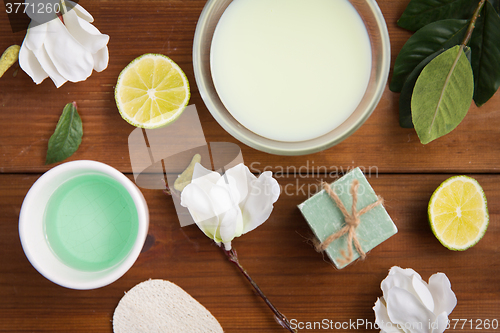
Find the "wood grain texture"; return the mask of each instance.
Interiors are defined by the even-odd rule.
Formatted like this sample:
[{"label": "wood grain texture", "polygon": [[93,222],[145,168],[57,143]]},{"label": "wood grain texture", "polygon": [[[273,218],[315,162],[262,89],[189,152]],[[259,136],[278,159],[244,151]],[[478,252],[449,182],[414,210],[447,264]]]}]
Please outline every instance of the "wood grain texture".
[{"label": "wood grain texture", "polygon": [[[0,136],[0,172],[42,172],[51,167],[44,164],[48,140],[66,103],[76,100],[83,123],[84,135],[82,144],[72,159],[93,159],[109,164],[125,172],[131,172],[128,156],[127,137],[134,128],[120,118],[113,97],[115,83],[120,72],[131,60],[144,53],[164,53],[177,62],[186,73],[192,88],[191,104],[195,104],[199,112],[207,142],[225,141],[237,143],[241,146],[245,160],[274,168],[291,165],[299,167],[305,165],[306,161],[314,161],[316,165],[344,167],[355,165],[379,167],[380,172],[416,173],[421,172],[472,172],[485,173],[498,171],[500,151],[500,131],[497,125],[500,121],[500,93],[496,94],[490,101],[480,108],[472,106],[464,121],[450,134],[425,146],[420,143],[414,130],[400,128],[398,124],[398,103],[399,95],[386,90],[376,110],[366,123],[353,135],[338,145],[322,152],[307,156],[282,158],[257,151],[240,143],[221,128],[207,110],[197,90],[192,64],[192,43],[197,20],[205,1],[191,0],[187,1],[102,1],[81,3],[94,15],[96,27],[110,36],[109,48],[110,60],[108,68],[100,73],[95,73],[84,82],[66,84],[57,90],[49,78],[37,86],[21,69],[16,78],[11,77],[14,69],[9,70],[0,80],[0,122],[3,126]],[[395,25],[408,1],[385,0],[379,3],[388,25],[391,40],[392,64],[401,48],[411,34]],[[6,15],[0,14],[0,50],[14,43],[21,44],[24,37],[23,33],[11,33]]]},{"label": "wood grain texture", "polygon": [[[434,272],[443,271],[449,276],[459,303],[449,318],[471,320],[500,319],[500,225],[499,163],[500,159],[500,92],[481,108],[472,106],[464,121],[452,133],[425,146],[421,144],[413,130],[400,128],[398,124],[398,95],[386,89],[378,107],[370,118],[355,134],[335,147],[309,156],[283,157],[263,153],[239,143],[220,127],[205,107],[196,86],[192,64],[192,43],[197,20],[205,4],[204,0],[79,1],[95,18],[95,26],[110,36],[109,48],[110,60],[108,68],[77,84],[67,83],[57,90],[49,79],[37,86],[21,69],[14,78],[12,67],[0,80],[0,245],[0,332],[82,332],[111,333],[113,311],[124,293],[138,283],[151,278],[168,279],[183,288],[211,311],[227,332],[282,332],[263,302],[256,296],[247,282],[209,239],[195,226],[180,228],[172,201],[159,191],[143,190],[150,210],[151,223],[147,245],[134,266],[119,280],[104,288],[86,291],[71,290],[56,285],[44,278],[30,265],[22,250],[18,233],[18,217],[23,198],[36,179],[54,165],[44,166],[48,140],[66,103],[76,100],[83,123],[84,135],[80,149],[68,160],[87,159],[104,162],[127,174],[131,172],[127,141],[133,127],[120,118],[113,97],[116,80],[121,70],[137,56],[149,52],[166,54],[179,64],[186,73],[192,88],[191,104],[196,104],[207,142],[235,142],[241,147],[244,160],[254,173],[272,169],[283,190],[269,221],[254,231],[234,241],[242,264],[278,308],[290,318],[301,322],[330,321],[343,323],[360,319],[374,322],[373,305],[381,294],[380,283],[392,265],[415,268],[426,281]],[[363,168],[376,192],[385,198],[387,209],[400,232],[370,252],[367,259],[337,271],[328,260],[313,250],[309,240],[312,234],[296,206],[317,190],[319,179],[330,181],[356,165]],[[483,239],[474,247],[464,252],[448,251],[433,237],[427,222],[427,203],[433,191],[443,180],[456,173],[472,174],[484,187],[489,205],[490,225]],[[410,34],[395,24],[410,0],[378,0],[379,5],[386,19],[391,40],[392,63]],[[12,33],[6,15],[0,12],[0,50],[23,42],[24,32]],[[477,332],[467,327],[459,332]],[[376,331],[362,329],[348,331]]]},{"label": "wood grain texture", "polygon": [[[431,193],[448,175],[374,175],[368,179],[376,192],[385,198],[385,206],[399,230],[397,234],[371,251],[365,261],[358,261],[342,270],[336,270],[328,260],[314,250],[309,240],[312,233],[296,206],[317,189],[319,180],[332,181],[329,177],[280,177],[279,182],[284,190],[269,220],[255,231],[235,240],[232,245],[237,249],[242,264],[278,308],[291,319],[301,322],[331,320],[335,323],[362,320],[374,322],[373,306],[377,298],[381,296],[380,283],[393,265],[414,268],[425,280],[438,271],[447,273],[458,299],[458,304],[449,319],[500,319],[500,267],[497,263],[500,250],[500,193],[497,189],[500,175],[474,175],[484,188],[489,203],[490,225],[483,239],[474,247],[464,252],[455,252],[446,249],[433,237],[427,222],[426,209]],[[71,290],[55,285],[36,272],[23,253],[17,231],[18,214],[24,196],[38,175],[0,175],[0,238],[3,249],[0,256],[0,331],[75,332],[111,332],[111,320],[114,309],[124,293],[135,285],[150,278],[167,279],[179,285],[211,311],[227,332],[282,332],[261,299],[256,296],[248,283],[217,247],[194,225],[181,228],[178,222],[172,200],[159,191],[143,190],[151,213],[149,236],[151,243],[134,265],[122,278],[108,286],[95,290],[83,291]]]}]

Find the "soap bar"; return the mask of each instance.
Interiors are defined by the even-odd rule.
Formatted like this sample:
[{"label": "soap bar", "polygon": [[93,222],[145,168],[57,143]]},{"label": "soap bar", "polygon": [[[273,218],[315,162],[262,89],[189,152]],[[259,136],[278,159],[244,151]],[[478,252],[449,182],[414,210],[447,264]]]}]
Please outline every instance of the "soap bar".
[{"label": "soap bar", "polygon": [[[299,205],[298,207],[319,241],[323,242],[326,238],[340,230],[345,224],[345,219],[343,214],[329,194],[323,189]],[[361,249],[366,253],[398,232],[396,227],[383,205],[378,205],[367,212],[360,217],[360,223],[356,230],[356,235],[361,245]],[[351,213],[352,203],[351,187],[353,180],[357,179],[359,183],[358,192],[358,201],[356,207],[358,211],[369,205],[374,203],[378,200],[377,196],[361,170],[357,167],[330,185],[344,205],[347,211]],[[348,253],[348,248],[347,235],[343,235],[331,243],[325,250],[326,253],[338,269],[342,269],[360,257],[353,244],[353,256],[351,261],[346,263],[342,252]]]}]

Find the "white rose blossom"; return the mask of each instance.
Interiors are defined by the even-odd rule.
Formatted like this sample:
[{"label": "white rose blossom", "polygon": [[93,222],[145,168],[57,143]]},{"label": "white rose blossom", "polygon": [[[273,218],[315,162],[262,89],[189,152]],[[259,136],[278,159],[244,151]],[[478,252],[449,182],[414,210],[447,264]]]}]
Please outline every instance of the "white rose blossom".
[{"label": "white rose blossom", "polygon": [[421,276],[412,269],[405,269],[395,266],[390,269],[388,276],[382,281],[381,286],[383,297],[377,299],[374,307],[376,323],[383,333],[443,333],[448,323],[448,316],[456,306],[457,300],[455,295],[451,288],[450,281],[444,273],[437,273],[431,276],[428,283],[422,280]]},{"label": "white rose blossom", "polygon": [[297,332],[285,315],[278,310],[265,295],[248,273],[240,263],[236,251],[231,245],[232,240],[256,228],[268,219],[280,194],[280,188],[278,183],[272,176],[270,171],[263,172],[258,178],[249,171],[248,167],[241,163],[227,170],[224,175],[205,169],[201,164],[195,163],[191,183],[184,188],[181,193],[181,205],[187,207],[196,224],[205,234],[219,245],[224,244],[221,248],[230,262],[236,265],[241,273],[248,279],[258,295],[262,298],[273,313],[276,321],[284,328],[291,332]]},{"label": "white rose blossom", "polygon": [[77,82],[86,80],[92,73],[94,69],[99,72],[104,70],[107,66],[109,57],[107,45],[110,36],[101,33],[98,29],[91,24],[93,17],[81,6],[71,1],[61,0],[61,8],[71,8],[62,11],[61,20],[54,12],[53,19],[45,23],[36,22],[37,16],[33,14],[29,15],[32,19],[19,53],[19,65],[33,80],[36,84],[40,83],[49,76],[58,88],[66,82]]},{"label": "white rose blossom", "polygon": [[244,164],[239,164],[227,170],[223,176],[218,173],[205,169],[199,162],[195,166],[192,181],[181,193],[181,205],[188,208],[189,212],[200,229],[218,244],[223,243],[226,251],[231,250],[231,242],[234,238],[253,230],[267,220],[273,209],[273,205],[278,199],[280,192],[279,185],[270,171],[263,172],[257,179]]}]

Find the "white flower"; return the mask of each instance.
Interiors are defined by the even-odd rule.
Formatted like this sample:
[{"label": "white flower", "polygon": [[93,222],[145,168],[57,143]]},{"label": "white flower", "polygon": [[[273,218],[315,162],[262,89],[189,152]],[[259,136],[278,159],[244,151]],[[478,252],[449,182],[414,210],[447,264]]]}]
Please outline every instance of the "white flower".
[{"label": "white flower", "polygon": [[457,299],[451,288],[450,281],[444,273],[437,273],[431,276],[428,284],[422,280],[421,276],[412,269],[405,269],[395,266],[390,269],[389,275],[382,281],[381,286],[383,297],[377,299],[374,307],[376,322],[382,332],[393,333],[419,333],[423,332],[434,333],[443,333],[448,323],[448,316],[457,304]]},{"label": "white flower", "polygon": [[209,171],[198,163],[195,165],[192,182],[181,192],[181,205],[187,207],[195,222],[204,233],[218,244],[223,243],[227,251],[231,250],[231,242],[234,238],[253,230],[267,220],[272,211],[274,202],[278,199],[281,189],[269,170],[263,173],[257,179],[244,164],[239,164],[232,168],[227,170],[223,176],[216,172]]},{"label": "white flower", "polygon": [[62,7],[66,6],[73,9],[62,10],[62,21],[54,12],[53,19],[40,23],[36,21],[37,16],[31,15],[32,20],[20,50],[19,59],[20,66],[33,80],[37,84],[41,83],[45,78],[50,77],[58,88],[66,82],[77,82],[86,80],[92,73],[93,69],[99,72],[107,67],[109,58],[107,44],[110,36],[102,34],[91,24],[93,17],[81,6],[71,1],[63,0]]}]

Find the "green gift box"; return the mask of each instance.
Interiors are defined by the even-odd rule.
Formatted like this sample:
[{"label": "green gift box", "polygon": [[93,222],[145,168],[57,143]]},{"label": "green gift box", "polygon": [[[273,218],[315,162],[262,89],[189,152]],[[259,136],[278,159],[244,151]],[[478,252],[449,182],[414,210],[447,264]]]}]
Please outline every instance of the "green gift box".
[{"label": "green gift box", "polygon": [[[356,168],[331,184],[326,184],[326,188],[317,193],[302,203],[298,207],[317,238],[321,244],[317,249],[325,251],[338,269],[342,269],[381,243],[397,233],[397,228],[383,206],[381,199],[375,193],[361,170]],[[352,213],[353,200],[356,200],[356,210]]]}]

